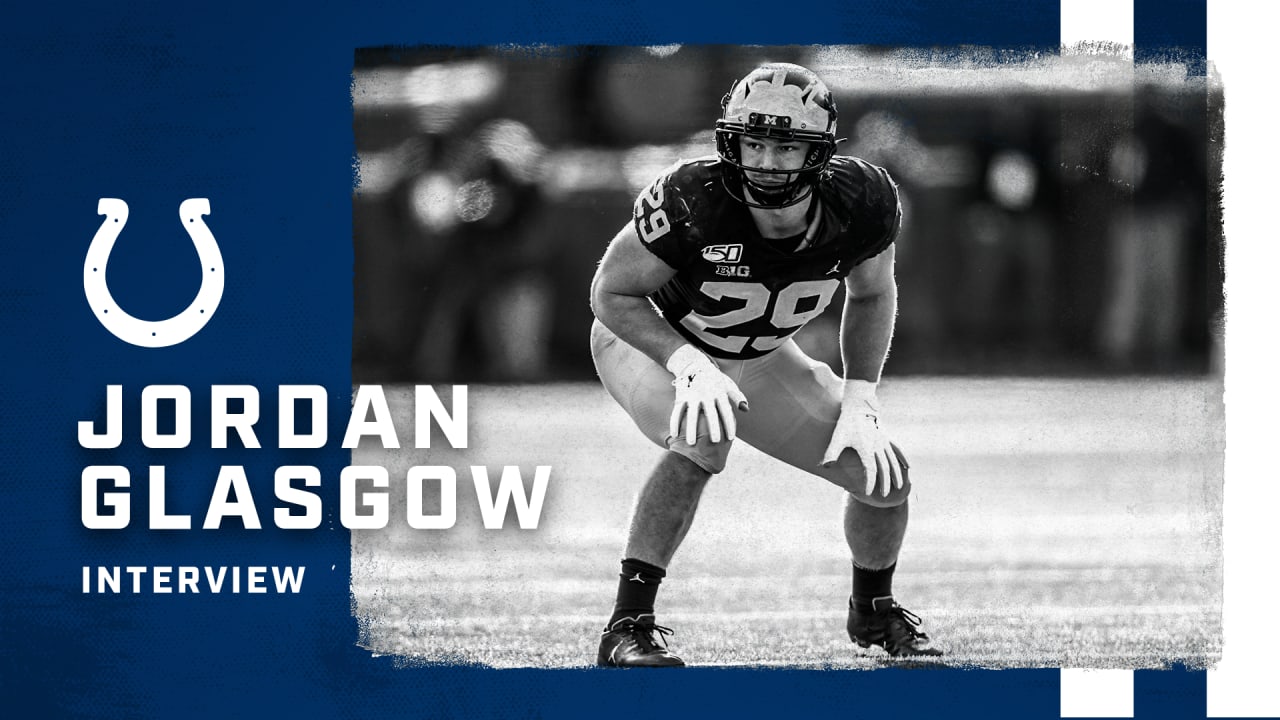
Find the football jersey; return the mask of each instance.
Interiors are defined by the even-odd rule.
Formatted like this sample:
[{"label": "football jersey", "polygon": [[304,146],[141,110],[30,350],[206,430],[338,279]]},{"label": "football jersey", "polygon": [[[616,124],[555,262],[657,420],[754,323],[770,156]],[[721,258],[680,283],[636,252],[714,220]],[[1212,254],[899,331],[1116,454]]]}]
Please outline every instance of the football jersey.
[{"label": "football jersey", "polygon": [[853,267],[885,250],[894,241],[901,223],[901,208],[896,186],[885,170],[855,157],[835,156],[814,191],[805,243],[798,237],[787,243],[762,237],[747,207],[729,195],[721,182],[722,164],[717,157],[677,162],[637,197],[632,218],[643,245],[677,272],[671,280],[649,297],[669,324],[700,349],[716,357],[739,359],[758,357],[772,351],[824,311]]}]

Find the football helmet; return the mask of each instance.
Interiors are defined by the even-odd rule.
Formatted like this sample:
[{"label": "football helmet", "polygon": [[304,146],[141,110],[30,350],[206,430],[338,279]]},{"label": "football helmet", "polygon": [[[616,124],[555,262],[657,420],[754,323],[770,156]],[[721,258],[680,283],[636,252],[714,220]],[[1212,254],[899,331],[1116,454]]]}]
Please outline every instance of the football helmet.
[{"label": "football helmet", "polygon": [[[716,122],[715,134],[718,155],[726,165],[723,180],[726,189],[733,198],[751,207],[780,208],[796,204],[807,198],[835,152],[837,111],[833,96],[827,87],[815,73],[798,65],[787,63],[773,63],[758,67],[734,84],[722,100],[722,118]],[[773,170],[743,165],[740,143],[742,135],[755,137],[809,142],[809,148],[802,166],[796,170]],[[766,185],[752,182],[746,173],[785,176],[782,183]]]}]

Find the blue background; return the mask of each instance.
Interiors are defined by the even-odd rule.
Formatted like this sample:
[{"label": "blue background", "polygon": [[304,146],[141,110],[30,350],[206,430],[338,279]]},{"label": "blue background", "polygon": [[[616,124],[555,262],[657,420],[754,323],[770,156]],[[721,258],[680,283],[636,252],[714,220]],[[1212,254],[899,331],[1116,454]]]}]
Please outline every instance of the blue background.
[{"label": "blue background", "polygon": [[[999,0],[963,5],[945,0],[839,3],[784,14],[766,2],[611,2],[589,9],[558,0],[511,4],[383,2],[195,5],[135,2],[94,9],[28,5],[8,8],[0,25],[0,115],[6,142],[0,162],[0,324],[5,380],[0,589],[0,705],[22,717],[293,717],[593,717],[614,708],[680,715],[839,717],[1058,717],[1057,671],[888,670],[871,673],[706,668],[668,674],[612,671],[498,671],[456,666],[403,668],[356,647],[357,627],[350,608],[350,535],[336,520],[336,477],[350,455],[337,447],[349,405],[352,310],[351,190],[353,145],[349,85],[355,47],[437,44],[867,43],[920,45],[975,44],[1054,51],[1059,37],[1058,3]],[[126,199],[132,214],[111,261],[108,280],[122,308],[148,320],[173,316],[194,297],[199,274],[194,250],[177,223],[177,205],[190,196],[210,198],[209,225],[221,245],[228,277],[222,305],[205,329],[181,346],[150,350],[126,345],[102,328],[87,309],[80,277],[84,254],[100,222],[95,207],[100,196]],[[87,595],[80,592],[81,565],[307,565],[301,595]],[[190,512],[198,529],[219,465],[243,464],[257,493],[265,530],[147,531],[146,467],[165,465],[172,512]],[[1204,69],[1204,3],[1137,1],[1134,8],[1139,60],[1191,54]],[[329,388],[331,450],[274,450],[274,386],[301,382]],[[195,437],[188,450],[145,450],[138,439],[138,397],[143,385],[179,383],[193,388]],[[133,474],[135,523],[123,532],[88,532],[79,519],[79,472],[90,464],[124,464]],[[271,472],[283,464],[317,464],[323,473],[326,523],[316,531],[279,532],[269,518]],[[208,385],[250,383],[263,391],[259,435],[266,449],[208,450]],[[1136,717],[1204,717],[1204,674],[1178,670],[1136,674]],[[76,443],[76,421],[101,418],[108,383],[125,388],[125,442],[119,450],[85,451]]]}]

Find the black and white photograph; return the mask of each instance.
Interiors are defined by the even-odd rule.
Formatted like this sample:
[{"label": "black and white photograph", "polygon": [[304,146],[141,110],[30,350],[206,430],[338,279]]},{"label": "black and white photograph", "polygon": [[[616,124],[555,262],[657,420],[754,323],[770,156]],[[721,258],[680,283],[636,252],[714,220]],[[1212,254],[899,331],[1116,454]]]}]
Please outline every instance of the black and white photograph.
[{"label": "black and white photograph", "polygon": [[[351,90],[355,155],[352,383],[382,387],[401,436],[396,448],[367,436],[350,459],[402,477],[417,465],[454,470],[406,490],[393,482],[386,527],[352,530],[351,593],[362,648],[404,663],[506,667],[679,666],[1081,668],[1209,668],[1222,656],[1224,417],[1222,168],[1224,88],[1204,60],[1135,64],[1131,47],[1093,42],[1057,54],[973,47],[655,45],[651,46],[368,47],[356,50]],[[463,440],[436,430],[429,448],[415,441],[413,420],[432,402],[470,418]]]}]

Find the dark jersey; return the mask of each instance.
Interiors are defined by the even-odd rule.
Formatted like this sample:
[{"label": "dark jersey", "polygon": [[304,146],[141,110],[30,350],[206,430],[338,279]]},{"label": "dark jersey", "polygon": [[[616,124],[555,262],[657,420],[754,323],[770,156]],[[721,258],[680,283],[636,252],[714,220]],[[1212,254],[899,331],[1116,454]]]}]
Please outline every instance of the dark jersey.
[{"label": "dark jersey", "polygon": [[761,237],[748,208],[728,195],[721,181],[722,164],[714,157],[676,163],[636,198],[633,215],[635,228],[644,246],[677,271],[672,279],[650,297],[669,323],[699,349],[717,357],[738,359],[758,357],[774,350],[827,307],[852,267],[882,252],[893,243],[902,220],[897,187],[885,170],[856,158],[836,155],[814,191],[809,228],[805,236],[783,243]]}]

